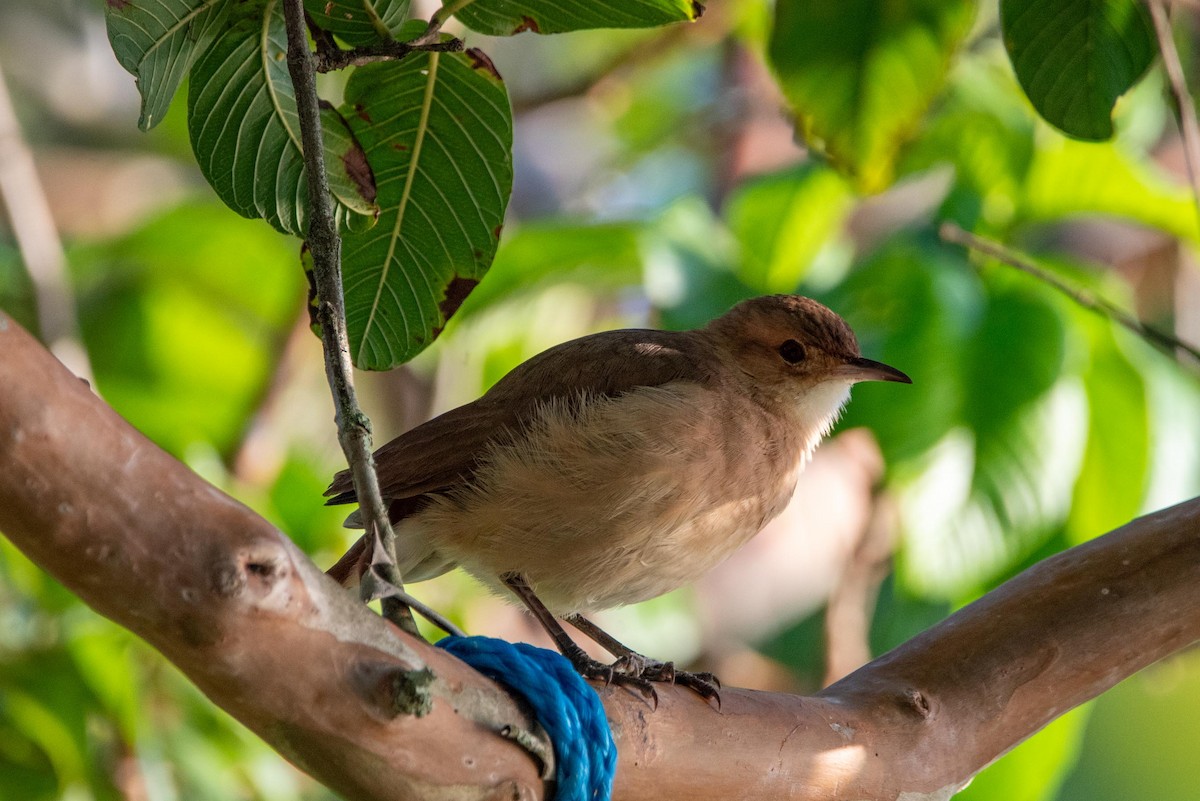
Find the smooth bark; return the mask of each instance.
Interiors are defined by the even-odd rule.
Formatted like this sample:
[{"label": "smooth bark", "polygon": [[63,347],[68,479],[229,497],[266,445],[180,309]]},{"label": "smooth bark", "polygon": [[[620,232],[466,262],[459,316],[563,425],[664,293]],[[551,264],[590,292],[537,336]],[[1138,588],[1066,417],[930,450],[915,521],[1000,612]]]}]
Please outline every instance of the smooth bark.
[{"label": "smooth bark", "polygon": [[[545,791],[538,761],[513,741],[518,731],[537,741],[540,733],[500,688],[446,655],[391,626],[346,595],[270,524],[208,484],[136,432],[9,318],[0,319],[0,528],[21,550],[97,610],[151,642],[216,702],[301,767],[348,799],[541,798]],[[1135,671],[1200,639],[1200,498],[1144,518],[1039,564],[940,624],[809,698],[725,687],[719,710],[684,689],[662,688],[657,710],[629,691],[601,687],[620,753],[615,799],[945,799],[983,767],[1057,716],[1102,692]]]}]

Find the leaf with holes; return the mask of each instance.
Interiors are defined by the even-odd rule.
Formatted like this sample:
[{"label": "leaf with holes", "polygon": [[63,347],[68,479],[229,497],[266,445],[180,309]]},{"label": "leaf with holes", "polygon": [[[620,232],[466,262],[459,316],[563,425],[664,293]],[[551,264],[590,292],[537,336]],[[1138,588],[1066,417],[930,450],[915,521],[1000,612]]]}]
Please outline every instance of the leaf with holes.
[{"label": "leaf with holes", "polygon": [[1002,0],[1000,7],[1004,42],[1021,86],[1041,117],[1070,136],[1098,142],[1113,136],[1112,112],[1117,99],[1135,85],[1148,69],[1156,53],[1154,33],[1148,12],[1140,0]]},{"label": "leaf with holes", "polygon": [[437,15],[443,19],[452,15],[472,30],[491,35],[511,35],[525,31],[546,34],[597,28],[638,28],[659,26],[682,21],[692,21],[700,17],[705,8],[696,0],[624,0],[619,3],[599,3],[582,0],[453,0],[446,0]]},{"label": "leaf with holes", "polygon": [[970,29],[977,4],[971,0],[843,0],[777,0],[768,55],[784,93],[795,113],[798,129],[810,146],[823,153],[841,170],[853,176],[864,191],[878,191],[891,183],[897,154],[916,132],[919,122],[945,81],[954,55]]},{"label": "leaf with holes", "polygon": [[[297,110],[286,62],[286,35],[281,6],[277,0],[258,0],[233,6],[226,31],[193,67],[189,89],[189,130],[193,149],[202,172],[226,205],[244,216],[262,218],[280,231],[302,235],[307,195]],[[343,208],[371,217],[376,213],[374,180],[363,152],[336,110],[328,106],[322,109],[326,165],[332,193]]]},{"label": "leaf with holes", "polygon": [[111,46],[120,64],[134,76],[142,99],[138,127],[147,131],[162,120],[187,70],[206,51],[222,28],[229,6],[228,0],[107,0],[105,7],[106,26]]},{"label": "leaf with holes", "polygon": [[305,10],[316,25],[354,46],[370,45],[391,39],[394,33],[406,18],[409,10],[410,0],[305,0]]},{"label": "leaf with holes", "polygon": [[342,111],[365,150],[376,177],[382,213],[378,225],[366,233],[347,232],[344,240],[343,261],[348,330],[354,364],[363,369],[389,369],[412,357],[432,341],[491,264],[512,185],[512,119],[506,89],[488,59],[476,50],[461,53],[416,53],[401,61],[369,65],[355,71],[346,85]]}]

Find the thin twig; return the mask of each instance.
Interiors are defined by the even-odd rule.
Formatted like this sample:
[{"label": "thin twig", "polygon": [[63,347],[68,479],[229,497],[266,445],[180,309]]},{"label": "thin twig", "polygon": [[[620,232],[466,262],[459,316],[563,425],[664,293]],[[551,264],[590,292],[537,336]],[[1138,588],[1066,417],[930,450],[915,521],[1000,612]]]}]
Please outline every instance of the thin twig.
[{"label": "thin twig", "polygon": [[[367,532],[373,544],[372,567],[378,567],[384,578],[399,590],[403,589],[395,557],[395,538],[380,492],[371,450],[370,422],[358,405],[354,388],[346,328],[341,272],[341,241],[336,226],[324,160],[314,66],[305,28],[303,0],[283,0],[288,46],[287,61],[296,99],[307,178],[309,225],[306,240],[313,259],[313,269],[319,302],[318,315],[321,327],[327,377],[333,396],[340,443],[348,461]],[[386,597],[382,599],[384,616],[407,632],[417,635],[416,625],[408,608],[398,598]]]},{"label": "thin twig", "polygon": [[92,371],[79,329],[75,299],[66,275],[66,257],[47,199],[37,172],[32,153],[21,131],[2,71],[0,71],[0,192],[17,245],[35,292],[40,336],[55,356],[77,375],[92,382]]},{"label": "thin twig", "polygon": [[1160,52],[1178,111],[1180,129],[1184,144],[1185,160],[1193,193],[1193,199],[1200,221],[1200,128],[1195,107],[1188,91],[1184,72],[1174,40],[1170,23],[1163,3],[1159,0],[1147,0],[1147,5],[1152,18]]},{"label": "thin twig", "polygon": [[331,48],[318,42],[315,67],[316,71],[323,73],[381,61],[399,60],[415,52],[458,52],[463,50],[463,42],[457,38],[424,44],[413,42],[388,42],[374,45],[343,49],[335,45]]},{"label": "thin twig", "polygon": [[952,223],[942,223],[939,233],[941,238],[945,241],[966,246],[1036,278],[1070,298],[1079,305],[1112,320],[1178,360],[1178,351],[1188,353],[1200,365],[1200,349],[1140,320],[1108,301],[1090,292],[1072,286],[1037,265],[1030,259],[998,243],[971,233]]},{"label": "thin twig", "polygon": [[409,43],[414,46],[424,46],[437,41],[442,27],[448,18],[471,3],[475,0],[455,0],[445,3],[437,9],[431,17],[425,31],[416,39]]},{"label": "thin twig", "polygon": [[398,589],[394,584],[377,577],[377,568],[371,568],[361,579],[365,582],[378,582],[380,586],[373,592],[381,598],[391,598],[399,600],[433,624],[448,634],[460,637],[466,636],[465,632],[439,612],[418,599],[412,596],[402,589]]}]

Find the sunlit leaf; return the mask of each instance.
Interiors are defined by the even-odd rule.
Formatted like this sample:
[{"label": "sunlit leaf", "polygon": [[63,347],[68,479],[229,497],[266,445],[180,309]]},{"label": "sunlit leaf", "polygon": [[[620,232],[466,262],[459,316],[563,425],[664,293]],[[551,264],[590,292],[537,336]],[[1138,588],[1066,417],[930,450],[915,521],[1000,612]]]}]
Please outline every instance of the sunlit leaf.
[{"label": "sunlit leaf", "polygon": [[1090,336],[1090,365],[1083,379],[1089,402],[1088,436],[1084,462],[1076,485],[1068,530],[1074,542],[1084,541],[1125,523],[1138,514],[1144,497],[1149,464],[1150,426],[1145,378],[1118,346],[1112,324],[1095,319],[1083,321]]},{"label": "sunlit leaf", "polygon": [[923,459],[921,472],[905,489],[902,506],[906,538],[899,573],[907,588],[923,596],[962,602],[999,580],[1060,530],[1069,512],[1071,492],[1080,469],[1086,436],[1086,400],[1076,381],[1065,380],[1002,427],[978,438],[966,427],[956,429]]},{"label": "sunlit leaf", "polygon": [[460,53],[419,53],[397,62],[370,65],[356,70],[346,85],[343,112],[364,148],[375,173],[382,213],[378,225],[366,233],[346,233],[343,252],[348,329],[354,363],[362,369],[388,369],[411,358],[433,340],[490,266],[497,243],[512,184],[512,120],[506,90],[490,61],[477,50]]},{"label": "sunlit leaf", "polygon": [[1156,53],[1153,29],[1145,4],[1137,0],[1001,0],[1000,7],[1004,42],[1024,91],[1043,118],[1071,136],[1089,140],[1106,140],[1113,135],[1112,111],[1117,99],[1131,88],[1148,69]]},{"label": "sunlit leaf", "polygon": [[446,0],[440,13],[445,16],[452,14],[471,29],[486,34],[502,36],[528,31],[546,34],[596,28],[641,28],[697,19],[703,12],[703,6],[696,0],[623,0],[619,3],[594,3],[577,0]]},{"label": "sunlit leaf", "polygon": [[1057,801],[1130,801],[1148,799],[1159,801],[1193,801],[1197,780],[1195,738],[1196,722],[1200,717],[1200,651],[1190,648],[1122,682],[1093,702],[1084,750],[1077,766],[1066,781]]},{"label": "sunlit leaf", "polygon": [[979,435],[985,436],[1002,428],[1029,404],[1046,392],[1058,379],[1063,368],[1066,335],[1064,324],[1051,300],[1045,295],[1009,282],[1006,277],[991,281],[985,311],[972,339],[966,359],[963,420]]},{"label": "sunlit leaf", "polygon": [[126,742],[136,742],[139,711],[139,684],[136,680],[137,670],[130,647],[133,636],[128,632],[98,617],[86,616],[75,622],[65,643],[81,679],[93,693],[104,714],[114,721]]},{"label": "sunlit leaf", "polygon": [[1089,717],[1090,707],[1084,706],[1071,711],[1058,718],[978,774],[969,787],[955,796],[956,801],[1053,801],[1057,796],[1058,790],[1076,763]]},{"label": "sunlit leaf", "polygon": [[769,58],[796,116],[798,129],[810,146],[826,154],[836,166],[853,176],[859,185],[870,192],[884,188],[890,183],[898,150],[916,133],[918,122],[940,90],[948,72],[952,58],[970,28],[976,4],[967,0],[852,0],[846,3],[829,0],[778,0],[769,48]]},{"label": "sunlit leaf", "polygon": [[831,170],[818,166],[807,166],[755,179],[741,185],[731,197],[725,211],[726,220],[741,245],[743,260],[738,274],[746,284],[765,293],[794,291],[821,249],[840,231],[852,206],[853,196],[845,181]]},{"label": "sunlit leaf", "polygon": [[[250,0],[233,6],[226,31],[194,66],[189,86],[189,132],[200,169],[224,202],[242,216],[262,218],[281,231],[303,235],[307,192],[298,115],[286,60],[286,35],[281,6],[277,0]],[[322,111],[327,166],[332,194],[348,208],[374,214],[375,182],[359,147],[331,107]]]},{"label": "sunlit leaf", "polygon": [[999,59],[963,60],[954,70],[950,86],[919,136],[906,151],[898,169],[902,176],[947,166],[953,167],[953,182],[938,218],[953,220],[969,230],[989,229],[1004,231],[1010,225],[1033,158],[1035,124],[1006,64]]},{"label": "sunlit leaf", "polygon": [[1170,182],[1146,160],[1136,158],[1124,150],[1119,143],[1082,143],[1053,134],[1039,138],[1024,191],[1018,199],[1018,216],[1026,220],[1043,221],[1089,213],[1119,216],[1199,242],[1195,206],[1189,193],[1183,188]]},{"label": "sunlit leaf", "polygon": [[120,64],[137,78],[137,85],[142,98],[139,127],[146,131],[162,120],[175,93],[188,70],[223,30],[231,0],[105,0],[105,17],[110,43]]},{"label": "sunlit leaf", "polygon": [[409,11],[410,0],[305,0],[305,10],[317,26],[337,36],[349,44],[356,46],[367,45],[390,39],[404,21]]}]

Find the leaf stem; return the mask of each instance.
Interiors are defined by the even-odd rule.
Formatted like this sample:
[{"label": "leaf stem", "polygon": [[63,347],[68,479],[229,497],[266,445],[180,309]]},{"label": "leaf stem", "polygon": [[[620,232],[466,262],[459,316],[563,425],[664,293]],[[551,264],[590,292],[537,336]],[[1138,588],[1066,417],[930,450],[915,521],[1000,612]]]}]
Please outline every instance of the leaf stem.
[{"label": "leaf stem", "polygon": [[1070,285],[1036,264],[1031,259],[992,240],[969,233],[954,223],[944,222],[938,231],[942,240],[967,247],[1038,279],[1068,297],[1082,307],[1099,314],[1115,322],[1179,361],[1180,350],[1195,359],[1193,366],[1200,365],[1200,349],[1168,333],[1146,323],[1108,301],[1089,292]]},{"label": "leaf stem", "polygon": [[[371,563],[389,583],[404,591],[395,557],[395,537],[381,496],[373,460],[370,421],[359,407],[355,394],[349,351],[341,273],[341,247],[324,160],[315,71],[305,28],[303,0],[283,0],[288,43],[287,62],[294,89],[301,132],[308,191],[308,228],[306,241],[313,258],[313,270],[319,304],[317,313],[321,328],[327,378],[333,397],[339,441],[347,459],[369,539],[373,546]],[[394,596],[382,598],[384,616],[410,634],[418,635],[410,609],[398,598]]]}]

